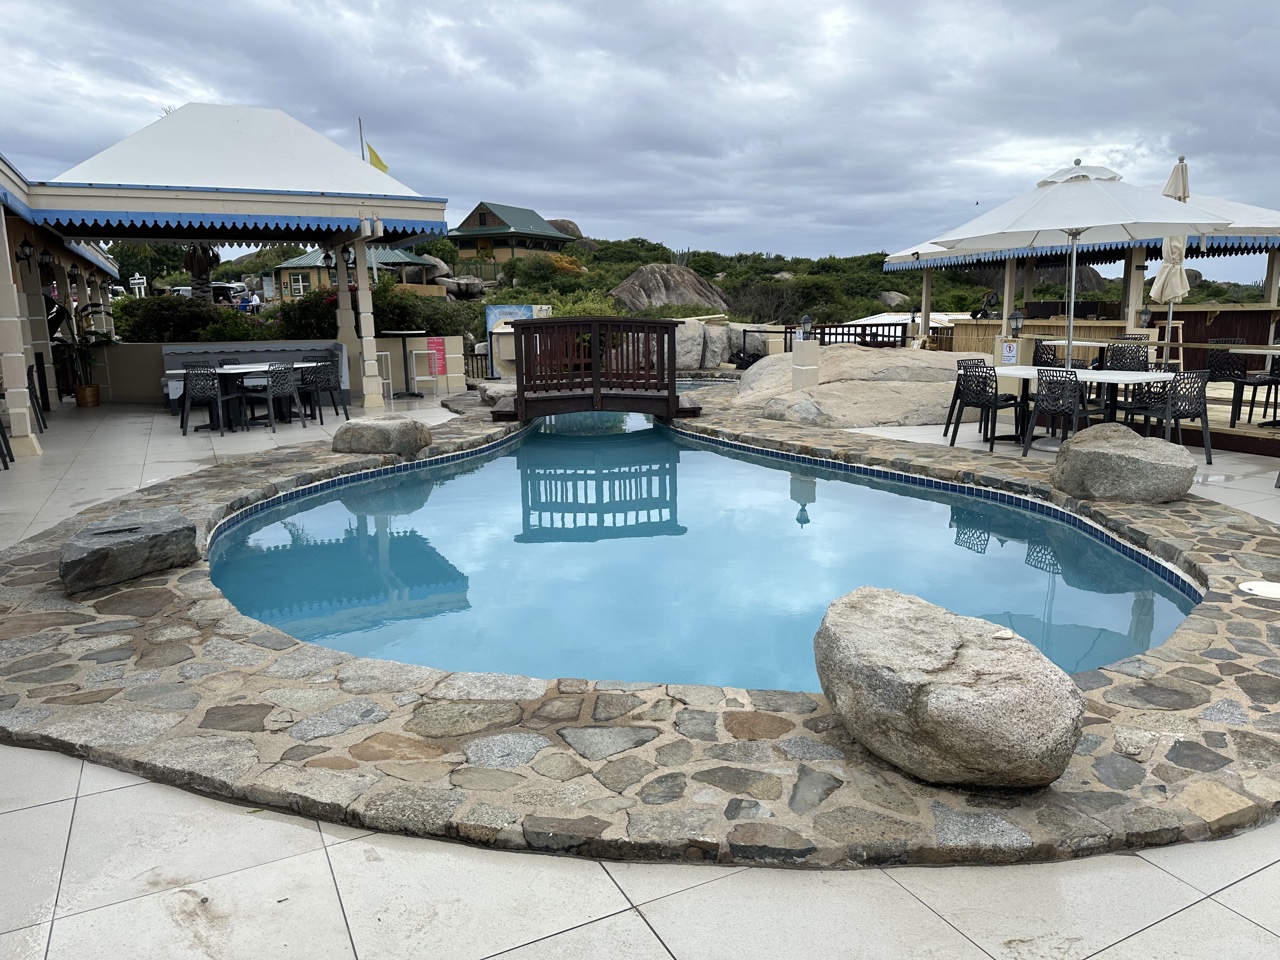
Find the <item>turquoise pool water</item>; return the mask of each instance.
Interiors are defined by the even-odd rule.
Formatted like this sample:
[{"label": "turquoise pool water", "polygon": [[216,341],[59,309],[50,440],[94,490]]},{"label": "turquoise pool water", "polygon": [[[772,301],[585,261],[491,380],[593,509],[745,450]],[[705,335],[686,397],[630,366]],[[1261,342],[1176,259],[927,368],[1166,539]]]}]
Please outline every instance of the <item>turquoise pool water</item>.
[{"label": "turquoise pool water", "polygon": [[360,655],[457,670],[817,691],[811,640],[830,601],[866,583],[912,593],[953,610],[1014,628],[1070,673],[1114,662],[1163,641],[1196,602],[1149,570],[1062,522],[968,496],[701,449],[638,417],[559,418],[500,455],[351,484],[261,512],[219,535],[210,554],[212,580],[241,611],[303,639]]}]

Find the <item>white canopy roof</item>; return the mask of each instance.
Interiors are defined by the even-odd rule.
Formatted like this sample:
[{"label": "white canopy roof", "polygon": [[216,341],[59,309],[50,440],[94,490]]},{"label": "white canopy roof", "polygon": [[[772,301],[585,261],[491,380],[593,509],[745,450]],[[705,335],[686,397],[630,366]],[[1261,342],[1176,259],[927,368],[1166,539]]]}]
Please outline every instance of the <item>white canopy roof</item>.
[{"label": "white canopy roof", "polygon": [[420,194],[278,109],[189,103],[65,172],[52,182],[67,184],[126,185],[234,190],[259,190],[416,197]]},{"label": "white canopy roof", "polygon": [[385,242],[406,242],[418,237],[446,234],[445,199],[423,196],[280,110],[190,103],[62,174],[56,181],[26,183],[26,203],[19,213],[27,220],[47,226],[68,239],[110,239],[182,242],[245,243],[284,242],[329,244],[357,236]]}]

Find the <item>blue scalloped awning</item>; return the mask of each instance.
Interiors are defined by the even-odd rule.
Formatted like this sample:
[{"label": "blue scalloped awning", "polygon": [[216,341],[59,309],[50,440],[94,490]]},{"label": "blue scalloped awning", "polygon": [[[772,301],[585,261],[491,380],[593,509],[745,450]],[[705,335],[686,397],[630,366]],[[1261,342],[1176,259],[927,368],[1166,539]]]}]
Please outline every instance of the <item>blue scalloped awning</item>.
[{"label": "blue scalloped awning", "polygon": [[[200,213],[184,214],[172,212],[62,210],[42,209],[34,212],[37,223],[73,232],[77,228],[172,228],[222,230],[257,230],[304,232],[341,232],[360,228],[359,217],[292,217],[273,215],[235,215]],[[381,219],[384,229],[388,233],[409,235],[434,232],[447,235],[448,227],[445,221],[397,219]]]}]

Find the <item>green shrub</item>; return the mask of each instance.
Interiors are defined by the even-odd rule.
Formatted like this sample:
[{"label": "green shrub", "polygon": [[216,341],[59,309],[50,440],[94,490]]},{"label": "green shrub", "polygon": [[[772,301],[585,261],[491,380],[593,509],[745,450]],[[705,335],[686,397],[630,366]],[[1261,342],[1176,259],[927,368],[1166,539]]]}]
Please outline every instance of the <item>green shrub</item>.
[{"label": "green shrub", "polygon": [[285,339],[280,336],[279,323],[276,318],[259,316],[242,312],[237,312],[230,316],[214,322],[200,331],[199,339],[205,342],[270,340]]},{"label": "green shrub", "polygon": [[320,288],[311,291],[302,297],[283,302],[279,307],[277,315],[277,326],[280,339],[299,339],[332,340],[337,339],[337,295],[331,288]]},{"label": "green shrub", "polygon": [[120,340],[131,342],[188,342],[200,339],[200,332],[211,324],[235,318],[238,312],[224,307],[216,307],[204,301],[182,296],[164,295],[139,298],[127,297],[116,300],[112,306],[116,332]]}]

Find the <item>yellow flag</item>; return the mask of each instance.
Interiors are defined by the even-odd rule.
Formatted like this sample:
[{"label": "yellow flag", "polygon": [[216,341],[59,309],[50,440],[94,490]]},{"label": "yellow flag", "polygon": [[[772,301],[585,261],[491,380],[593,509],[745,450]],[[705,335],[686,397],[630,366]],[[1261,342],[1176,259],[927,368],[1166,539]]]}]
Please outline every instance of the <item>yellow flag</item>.
[{"label": "yellow flag", "polygon": [[366,147],[368,154],[368,162],[383,173],[388,173],[388,166],[379,156],[372,146],[366,142]]}]

